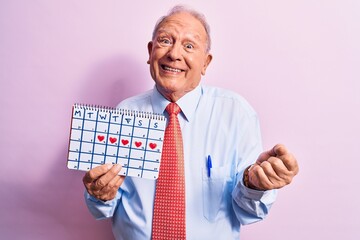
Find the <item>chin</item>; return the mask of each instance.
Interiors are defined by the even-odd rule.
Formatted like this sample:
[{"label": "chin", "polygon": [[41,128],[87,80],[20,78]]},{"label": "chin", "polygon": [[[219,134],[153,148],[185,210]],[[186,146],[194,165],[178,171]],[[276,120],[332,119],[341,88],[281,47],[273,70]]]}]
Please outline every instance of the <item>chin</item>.
[{"label": "chin", "polygon": [[180,88],[181,83],[180,85],[179,83],[183,80],[171,78],[164,79],[163,77],[160,81],[156,81],[157,85],[158,86],[163,89],[169,91],[178,91]]},{"label": "chin", "polygon": [[167,99],[174,102],[179,98],[175,97],[177,96],[180,94],[181,97],[181,91],[180,89],[175,87],[176,86],[161,85],[157,84],[157,88],[160,93]]}]

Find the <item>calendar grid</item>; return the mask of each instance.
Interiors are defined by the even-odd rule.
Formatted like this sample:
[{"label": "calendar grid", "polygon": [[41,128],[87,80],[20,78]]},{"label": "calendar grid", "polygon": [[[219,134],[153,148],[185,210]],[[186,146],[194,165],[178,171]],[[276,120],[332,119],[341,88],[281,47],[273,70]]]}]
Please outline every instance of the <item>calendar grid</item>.
[{"label": "calendar grid", "polygon": [[[144,166],[146,158],[146,152],[148,144],[148,140],[150,128],[149,129],[150,125],[150,120],[147,127],[147,134],[145,142],[145,150],[143,156],[144,162],[143,160],[142,169],[144,169]],[[141,173],[141,178],[143,174],[143,170]]]},{"label": "calendar grid", "polygon": [[[79,146],[80,144],[78,158],[76,159],[79,159],[79,161],[77,165],[78,169],[79,167],[80,161],[80,155],[82,148],[81,150],[81,145],[82,145],[80,141],[80,143]],[[84,119],[82,119],[81,130],[82,131],[81,135],[81,139],[82,139],[83,129],[84,123]]]},{"label": "calendar grid", "polygon": [[[119,128],[120,126],[120,128],[118,132],[120,137],[122,133],[122,124],[120,124]],[[119,144],[117,148],[117,152],[116,156],[120,156],[119,155],[120,146]],[[121,117],[121,123],[123,120],[123,114]],[[116,159],[116,164],[118,164],[118,157]],[[120,138],[119,139],[120,141]]]},{"label": "calendar grid", "polygon": [[[127,166],[129,166],[127,169],[126,175],[128,175],[129,170],[130,166],[130,159],[132,147],[131,147],[133,142],[133,138],[132,136],[130,139],[130,147],[128,155],[129,155]],[[133,137],[134,132],[134,130],[135,126],[134,128],[135,121],[133,121],[132,132],[131,136],[132,135]]]},{"label": "calendar grid", "polygon": [[[106,164],[106,156],[107,152],[108,144],[107,144],[109,140],[109,135],[110,123],[110,119],[111,119],[109,116],[108,128],[107,126],[107,131],[105,131],[106,133],[106,139],[105,137],[106,141],[105,147],[104,154],[105,152],[104,157],[104,161]],[[109,114],[111,117],[111,112]]]},{"label": "calendar grid", "polygon": [[71,169],[87,171],[102,164],[109,163],[122,165],[121,175],[152,179],[158,178],[166,120],[163,115],[139,112],[127,110],[113,109],[83,105],[74,105],[71,126],[68,158],[67,165]]},{"label": "calendar grid", "polygon": [[[93,144],[92,155],[90,169],[92,169],[93,165],[93,157],[95,146],[95,144]],[[95,139],[96,137],[97,121],[98,115],[96,118],[94,132],[93,138]],[[86,108],[84,111],[84,116],[86,112]]]}]

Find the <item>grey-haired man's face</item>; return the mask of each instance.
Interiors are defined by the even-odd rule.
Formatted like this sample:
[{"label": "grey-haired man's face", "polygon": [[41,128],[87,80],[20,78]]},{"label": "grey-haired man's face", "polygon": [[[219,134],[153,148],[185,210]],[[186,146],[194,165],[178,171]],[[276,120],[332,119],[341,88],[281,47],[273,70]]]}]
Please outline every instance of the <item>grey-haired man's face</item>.
[{"label": "grey-haired man's face", "polygon": [[188,92],[194,89],[199,83],[201,79],[201,75],[205,74],[207,67],[211,61],[212,57],[206,50],[207,46],[207,34],[201,22],[190,14],[185,12],[181,12],[173,15],[167,18],[159,25],[153,41],[148,44],[150,71],[152,77],[156,83],[157,88],[164,97],[171,101],[176,101]]}]

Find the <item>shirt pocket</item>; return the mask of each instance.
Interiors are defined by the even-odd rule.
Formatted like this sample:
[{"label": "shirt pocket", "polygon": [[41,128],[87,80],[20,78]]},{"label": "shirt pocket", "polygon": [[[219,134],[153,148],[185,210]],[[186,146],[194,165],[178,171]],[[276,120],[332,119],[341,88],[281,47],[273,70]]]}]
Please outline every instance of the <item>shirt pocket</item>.
[{"label": "shirt pocket", "polygon": [[208,169],[203,167],[202,174],[202,180],[203,202],[203,213],[205,218],[209,221],[213,222],[219,220],[223,214],[219,214],[219,212],[222,200],[224,194],[226,177],[226,167],[220,167],[216,168],[211,168],[211,173],[209,178],[208,173]]}]

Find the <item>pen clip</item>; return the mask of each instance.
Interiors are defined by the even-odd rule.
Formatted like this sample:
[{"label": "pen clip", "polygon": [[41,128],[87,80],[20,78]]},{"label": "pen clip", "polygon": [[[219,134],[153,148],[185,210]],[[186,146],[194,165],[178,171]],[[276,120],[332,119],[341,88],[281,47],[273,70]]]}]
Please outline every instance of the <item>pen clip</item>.
[{"label": "pen clip", "polygon": [[208,154],[207,163],[208,177],[210,178],[211,177],[211,173],[212,163],[211,156],[209,155]]}]

